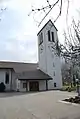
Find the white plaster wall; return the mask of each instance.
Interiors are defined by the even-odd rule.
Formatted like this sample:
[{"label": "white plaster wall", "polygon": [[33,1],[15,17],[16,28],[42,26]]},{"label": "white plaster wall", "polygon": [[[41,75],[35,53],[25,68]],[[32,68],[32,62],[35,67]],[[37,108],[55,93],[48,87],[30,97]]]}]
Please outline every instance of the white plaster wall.
[{"label": "white plaster wall", "polygon": [[[49,42],[48,39],[48,34],[45,34],[45,35],[46,41],[47,39],[46,44],[46,49],[47,63],[47,71],[49,75],[54,79],[50,81],[48,81],[48,89],[58,89],[62,87],[62,83],[61,70],[61,65],[59,56],[56,56],[55,53],[56,52],[55,49],[50,48],[53,47],[51,46],[55,47],[55,44],[57,41],[58,37],[57,39],[57,32],[54,27],[55,26],[51,27],[50,25],[45,26],[48,27],[46,28],[52,32],[53,30],[54,34],[54,38],[55,42],[54,44],[54,42]],[[56,83],[56,87],[54,87],[54,83]],[[46,33],[48,31],[44,32]],[[53,65],[54,62],[54,67]],[[54,74],[55,71],[55,76]]]},{"label": "white plaster wall", "polygon": [[16,91],[19,91],[20,89],[20,80],[16,79]]},{"label": "white plaster wall", "polygon": [[23,88],[23,83],[26,83],[26,81],[20,81],[20,87],[19,91],[25,92],[26,90],[26,88]]},{"label": "white plaster wall", "polygon": [[[55,58],[54,62],[55,66],[53,69],[53,80],[49,80],[48,83],[48,88],[51,89],[58,89],[62,88],[62,79],[61,72],[60,59],[59,58]],[[56,87],[54,87],[54,83],[56,83]],[[54,70],[55,72],[55,77],[54,74]]]},{"label": "white plaster wall", "polygon": [[[40,46],[39,43],[39,34],[38,37],[38,51],[39,63],[39,68],[44,72],[48,71],[47,70],[46,65],[46,53],[45,55],[46,49],[45,40],[44,31],[42,31],[43,35],[43,42]],[[41,51],[41,48],[43,48],[43,51]]]},{"label": "white plaster wall", "polygon": [[16,74],[14,70],[12,70],[12,90],[16,91],[17,87],[17,79]]},{"label": "white plaster wall", "polygon": [[46,90],[46,81],[42,80],[44,81],[39,81],[39,91],[43,91]]},{"label": "white plaster wall", "polygon": [[56,73],[55,71],[56,76],[55,74],[55,80],[57,84],[58,88],[62,88],[62,80],[61,69],[61,65],[60,60],[57,56],[55,59],[55,67]]}]

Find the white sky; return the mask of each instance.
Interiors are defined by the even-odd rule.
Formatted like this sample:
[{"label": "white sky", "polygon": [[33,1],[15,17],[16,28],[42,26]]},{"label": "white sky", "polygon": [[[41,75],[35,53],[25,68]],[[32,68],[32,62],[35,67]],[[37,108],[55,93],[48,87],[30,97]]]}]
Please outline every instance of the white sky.
[{"label": "white sky", "polygon": [[[39,29],[37,26],[37,22],[34,21],[40,21],[44,14],[45,13],[35,14],[31,14],[29,18],[28,15],[30,13],[32,6],[36,8],[38,8],[44,4],[47,5],[47,4],[46,0],[4,0],[6,1],[1,3],[1,7],[7,7],[7,10],[2,13],[0,15],[2,19],[0,23],[0,60],[8,60],[15,61],[32,62],[37,62],[38,60],[38,55],[37,38],[37,34],[40,28],[50,19],[52,19],[53,22],[56,16],[57,16],[59,7],[54,8],[47,18],[44,21],[40,27]],[[60,42],[64,43],[63,42],[64,40],[63,37],[63,29],[65,29],[66,25],[65,18],[66,20],[66,7],[67,3],[66,0],[65,1],[63,4],[63,10],[62,15],[55,24],[58,30],[58,35]],[[68,21],[68,24],[72,23],[71,22],[72,17],[74,16],[75,19],[78,19],[78,17],[80,18],[78,13],[77,10],[79,10],[80,5],[79,0],[71,0],[70,5]],[[51,3],[54,0],[50,0]]]}]

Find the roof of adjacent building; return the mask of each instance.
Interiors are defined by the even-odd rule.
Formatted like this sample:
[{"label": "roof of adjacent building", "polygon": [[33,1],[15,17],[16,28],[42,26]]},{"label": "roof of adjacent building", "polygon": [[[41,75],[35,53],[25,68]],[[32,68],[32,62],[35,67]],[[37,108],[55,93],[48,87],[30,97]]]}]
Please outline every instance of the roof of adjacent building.
[{"label": "roof of adjacent building", "polygon": [[38,65],[37,63],[28,63],[18,62],[14,62],[4,61],[0,61],[0,69],[14,69],[14,70],[16,73],[26,71],[30,71],[36,69],[37,69]]},{"label": "roof of adjacent building", "polygon": [[15,72],[16,78],[18,78],[20,80],[26,80],[24,79],[29,80],[31,79],[32,80],[48,80],[53,79],[51,77],[43,72],[38,68],[38,64],[36,63],[28,63],[18,62],[14,62],[0,61],[0,69],[13,69]]},{"label": "roof of adjacent building", "polygon": [[39,69],[34,70],[30,71],[19,73],[21,74],[17,74],[17,78],[20,80],[51,80],[52,78],[47,74],[46,74]]},{"label": "roof of adjacent building", "polygon": [[54,26],[57,31],[59,30],[55,27],[55,26],[53,22],[52,23],[51,18],[42,28],[38,33],[37,35],[39,35],[39,34],[45,27],[49,22],[51,22],[53,26]]}]

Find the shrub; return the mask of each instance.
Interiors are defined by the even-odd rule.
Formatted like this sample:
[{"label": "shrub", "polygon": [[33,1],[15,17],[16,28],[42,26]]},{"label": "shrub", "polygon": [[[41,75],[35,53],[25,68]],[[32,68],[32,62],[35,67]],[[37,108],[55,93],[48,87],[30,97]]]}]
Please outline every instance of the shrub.
[{"label": "shrub", "polygon": [[3,82],[1,82],[0,85],[0,92],[4,92],[6,87],[5,86]]},{"label": "shrub", "polygon": [[72,97],[68,99],[62,100],[65,101],[73,103],[76,103],[80,104],[80,97],[78,96],[73,97],[75,98]]},{"label": "shrub", "polygon": [[66,89],[65,88],[61,88],[60,91],[66,91]]},{"label": "shrub", "polygon": [[59,90],[61,91],[66,91],[71,92],[72,91],[76,91],[76,87],[64,87]]},{"label": "shrub", "polygon": [[68,91],[72,88],[68,87],[64,87],[59,90],[61,91]]},{"label": "shrub", "polygon": [[72,90],[73,89],[69,87],[68,90],[68,92],[71,92]]}]

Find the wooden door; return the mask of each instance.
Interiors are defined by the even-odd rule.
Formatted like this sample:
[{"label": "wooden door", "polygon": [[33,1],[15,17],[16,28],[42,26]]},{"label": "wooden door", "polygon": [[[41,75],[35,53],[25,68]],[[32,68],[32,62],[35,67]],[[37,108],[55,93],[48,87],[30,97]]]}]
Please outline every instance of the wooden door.
[{"label": "wooden door", "polygon": [[29,82],[29,85],[30,91],[39,91],[39,82],[37,81],[33,81],[35,82]]}]

